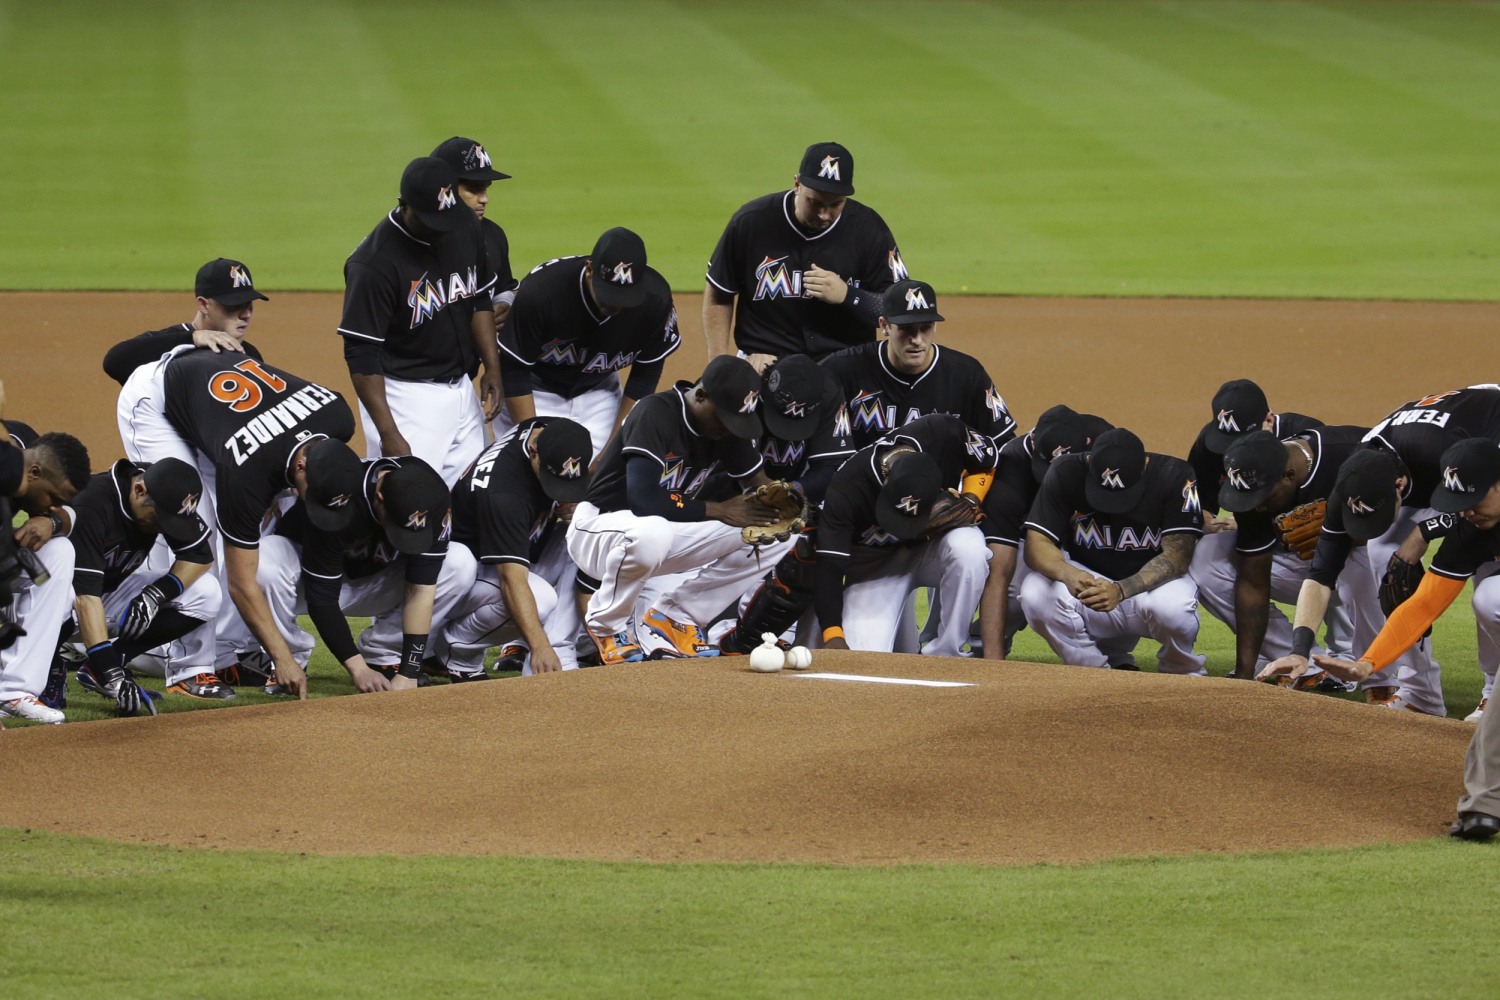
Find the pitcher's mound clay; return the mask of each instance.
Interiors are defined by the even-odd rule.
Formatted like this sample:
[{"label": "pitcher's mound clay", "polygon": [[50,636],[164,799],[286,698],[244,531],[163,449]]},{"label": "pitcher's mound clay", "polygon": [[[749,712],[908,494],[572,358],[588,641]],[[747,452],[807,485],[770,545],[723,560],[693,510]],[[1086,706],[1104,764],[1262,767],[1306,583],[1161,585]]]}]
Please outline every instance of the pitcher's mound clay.
[{"label": "pitcher's mound clay", "polygon": [[749,673],[745,658],[639,665],[385,695],[14,731],[1,736],[0,824],[150,843],[333,853],[497,854],[664,861],[798,861],[852,864],[1078,862],[1117,856],[1242,851],[1405,841],[1439,834],[1452,814],[1471,726],[1241,682],[923,657],[818,652],[813,671],[967,683],[968,687],[929,687]]}]

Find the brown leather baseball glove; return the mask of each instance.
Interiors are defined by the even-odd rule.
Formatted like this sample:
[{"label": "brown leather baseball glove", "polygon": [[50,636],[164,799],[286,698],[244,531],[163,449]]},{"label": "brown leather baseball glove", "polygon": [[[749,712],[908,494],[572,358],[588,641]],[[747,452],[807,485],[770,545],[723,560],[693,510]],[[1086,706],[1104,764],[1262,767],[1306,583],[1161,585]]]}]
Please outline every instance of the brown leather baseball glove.
[{"label": "brown leather baseball glove", "polygon": [[753,494],[758,501],[777,510],[781,517],[772,525],[754,525],[741,528],[741,537],[745,543],[755,546],[765,545],[775,541],[784,541],[803,530],[807,523],[808,507],[806,497],[796,484],[778,480],[757,487]]},{"label": "brown leather baseball glove", "polygon": [[1274,523],[1287,549],[1304,561],[1312,559],[1326,512],[1326,500],[1318,500],[1301,505],[1275,517]]},{"label": "brown leather baseball glove", "polygon": [[972,496],[950,489],[934,502],[927,525],[923,532],[923,537],[932,538],[951,530],[978,524],[985,516],[980,502]]}]

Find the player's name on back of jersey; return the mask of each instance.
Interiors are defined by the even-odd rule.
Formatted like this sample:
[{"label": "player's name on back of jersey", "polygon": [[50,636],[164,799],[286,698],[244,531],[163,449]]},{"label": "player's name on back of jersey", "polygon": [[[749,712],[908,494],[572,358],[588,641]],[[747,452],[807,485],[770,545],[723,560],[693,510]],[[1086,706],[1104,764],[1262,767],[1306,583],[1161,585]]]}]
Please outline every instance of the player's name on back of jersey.
[{"label": "player's name on back of jersey", "polygon": [[224,446],[233,456],[235,465],[242,465],[263,446],[286,432],[299,429],[311,414],[340,399],[338,394],[313,382],[249,420],[227,439]]}]

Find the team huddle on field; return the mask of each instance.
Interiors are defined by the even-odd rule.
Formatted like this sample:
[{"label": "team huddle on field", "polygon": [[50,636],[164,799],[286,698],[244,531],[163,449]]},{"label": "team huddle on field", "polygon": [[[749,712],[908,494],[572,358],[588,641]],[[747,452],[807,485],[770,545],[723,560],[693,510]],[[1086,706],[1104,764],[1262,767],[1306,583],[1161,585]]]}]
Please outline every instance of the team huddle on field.
[{"label": "team huddle on field", "polygon": [[[788,644],[1004,659],[1018,630],[1031,627],[1066,664],[1132,670],[1140,638],[1155,640],[1160,672],[1206,674],[1197,645],[1200,605],[1236,633],[1234,675],[1320,690],[1363,689],[1371,703],[1435,715],[1447,714],[1427,631],[1472,576],[1486,702],[1500,661],[1500,385],[1455,388],[1371,414],[1369,426],[1334,425],[1274,408],[1253,381],[1229,381],[1207,400],[1210,418],[1183,458],[1148,451],[1132,431],[1059,403],[1020,429],[981,360],[940,345],[938,299],[930,283],[912,279],[891,231],[872,208],[853,200],[853,156],[836,142],[809,147],[789,189],[747,202],[729,221],[709,261],[702,316],[710,360],[697,379],[660,387],[664,361],[681,343],[672,294],[634,231],[609,228],[586,255],[556,257],[516,280],[505,231],[486,215],[491,183],[505,178],[479,143],[456,136],[405,169],[398,203],[348,257],[339,333],[356,400],[295,374],[245,338],[260,293],[246,264],[220,257],[198,272],[194,320],[120,341],[103,361],[120,388],[116,411],[125,457],[95,476],[77,439],[8,421],[0,485],[30,517],[15,535],[52,573],[48,582],[21,579],[6,615],[27,631],[0,655],[0,714],[61,723],[70,681],[112,700],[123,714],[155,713],[155,697],[133,680],[142,671],[164,676],[167,696],[228,699],[241,684],[305,698],[313,628],[362,693],[487,678],[486,657],[525,674],[657,659],[747,654],[769,632]],[[917,593],[927,591],[928,614],[918,628]],[[358,421],[368,454],[349,448]],[[1444,540],[1424,574],[1427,545]],[[356,637],[349,616],[371,619]]]}]

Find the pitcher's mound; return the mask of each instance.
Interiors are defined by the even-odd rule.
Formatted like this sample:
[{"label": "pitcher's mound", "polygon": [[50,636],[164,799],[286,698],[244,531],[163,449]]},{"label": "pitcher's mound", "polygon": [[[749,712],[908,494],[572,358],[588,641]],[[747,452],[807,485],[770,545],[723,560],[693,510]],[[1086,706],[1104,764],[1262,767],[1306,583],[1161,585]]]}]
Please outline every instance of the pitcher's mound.
[{"label": "pitcher's mound", "polygon": [[391,694],[6,732],[0,779],[0,824],[166,844],[337,853],[502,854],[663,861],[809,861],[853,864],[1074,862],[1128,855],[1228,852],[1405,841],[1440,834],[1453,813],[1471,726],[1241,682],[911,656],[818,652],[811,672],[966,685],[940,686],[749,672],[745,658],[650,664]]}]

